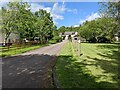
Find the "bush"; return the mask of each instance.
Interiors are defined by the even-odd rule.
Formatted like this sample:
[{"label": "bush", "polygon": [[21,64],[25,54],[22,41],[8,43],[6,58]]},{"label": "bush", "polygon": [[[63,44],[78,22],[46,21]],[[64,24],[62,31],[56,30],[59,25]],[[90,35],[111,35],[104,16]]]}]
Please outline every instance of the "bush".
[{"label": "bush", "polygon": [[53,36],[55,37],[51,38],[57,42],[61,42],[62,41],[62,37],[58,36]]},{"label": "bush", "polygon": [[97,40],[98,38],[98,43],[110,43],[110,40],[104,37],[98,37]]},{"label": "bush", "polygon": [[50,45],[51,44],[55,44],[57,42],[54,40],[49,40]]},{"label": "bush", "polygon": [[92,37],[87,41],[90,43],[96,43],[97,41],[98,40],[94,37]]},{"label": "bush", "polygon": [[61,42],[62,40],[62,38],[58,36],[54,36],[50,41],[49,39],[49,43],[54,44],[58,42]]}]

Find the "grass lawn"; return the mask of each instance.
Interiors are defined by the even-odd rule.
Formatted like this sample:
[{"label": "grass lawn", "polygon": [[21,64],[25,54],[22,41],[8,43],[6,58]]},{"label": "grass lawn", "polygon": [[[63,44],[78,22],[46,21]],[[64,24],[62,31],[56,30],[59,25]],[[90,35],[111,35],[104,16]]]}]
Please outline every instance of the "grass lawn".
[{"label": "grass lawn", "polygon": [[80,56],[77,56],[77,52],[74,43],[68,42],[63,48],[60,53],[57,60],[56,67],[56,76],[60,85],[60,87],[65,88],[118,88],[118,63],[120,63],[120,56],[119,58],[120,53],[118,50],[118,44],[100,44],[82,43],[81,46],[81,53],[84,55]]},{"label": "grass lawn", "polygon": [[35,45],[29,46],[31,45],[25,46],[22,45],[21,47],[17,47],[14,45],[11,46],[9,50],[8,49],[7,47],[0,47],[0,57],[8,57],[9,56],[18,54],[26,52],[32,50],[45,46],[47,46],[47,44],[42,44],[44,45]]}]

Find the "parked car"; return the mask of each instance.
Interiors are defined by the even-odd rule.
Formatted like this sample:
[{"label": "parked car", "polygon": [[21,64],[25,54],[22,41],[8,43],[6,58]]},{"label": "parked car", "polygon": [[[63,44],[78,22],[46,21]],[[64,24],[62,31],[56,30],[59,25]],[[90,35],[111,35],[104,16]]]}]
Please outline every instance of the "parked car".
[{"label": "parked car", "polygon": [[5,43],[0,43],[1,48],[2,47],[5,47]]},{"label": "parked car", "polygon": [[0,46],[4,47],[7,46],[11,46],[13,44],[11,43],[0,43]]}]

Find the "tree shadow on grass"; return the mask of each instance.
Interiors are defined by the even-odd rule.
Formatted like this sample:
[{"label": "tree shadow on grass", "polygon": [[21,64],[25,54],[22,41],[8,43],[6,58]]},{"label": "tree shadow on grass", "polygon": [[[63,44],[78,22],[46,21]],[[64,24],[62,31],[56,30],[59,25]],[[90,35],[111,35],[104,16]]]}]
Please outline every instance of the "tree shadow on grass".
[{"label": "tree shadow on grass", "polygon": [[90,72],[86,67],[85,69],[85,65],[84,63],[76,62],[79,60],[77,60],[71,56],[67,56],[62,55],[58,56],[57,65],[56,63],[56,68],[57,78],[59,82],[61,87],[64,88],[80,88],[86,90],[90,89],[95,90],[93,89],[97,90],[106,88],[109,88],[109,90],[114,90],[115,87],[117,90],[116,84],[108,82],[103,81],[99,82],[96,81],[96,77],[91,75],[90,76]]},{"label": "tree shadow on grass", "polygon": [[[119,86],[118,84],[119,88],[120,88],[120,43],[116,43],[118,44],[110,44],[102,45],[98,45],[98,48],[103,49],[107,49],[111,51],[109,55],[109,52],[103,53],[105,54],[98,53],[98,55],[104,58],[111,59],[113,60],[111,61],[105,61],[104,59],[104,62],[101,62],[101,60],[96,58],[93,59],[97,60],[97,64],[99,65],[107,72],[115,73],[116,75],[116,77],[115,77],[118,81]],[[114,64],[118,65],[116,66],[112,65]],[[116,71],[118,72],[115,72]]]},{"label": "tree shadow on grass", "polygon": [[52,76],[51,78],[52,72],[51,72],[53,65],[54,65],[56,56],[45,55],[43,54],[41,55],[35,54],[31,55],[25,55],[13,56],[5,58],[2,59],[2,87],[5,88],[49,88],[53,87],[52,84]]},{"label": "tree shadow on grass", "polygon": [[[96,63],[95,64],[96,66],[100,66],[101,69],[104,70],[104,74],[111,73],[109,74],[114,74],[114,76],[112,76],[112,78],[113,80],[118,82],[118,77],[119,79],[118,72],[118,66],[113,64],[116,64],[116,62],[108,61],[105,59],[93,58],[89,57],[89,59],[95,60]],[[105,76],[107,77],[106,74]],[[98,78],[100,78],[99,76]]]},{"label": "tree shadow on grass", "polygon": [[106,52],[104,55],[99,53],[97,54],[104,57],[107,57],[111,59],[114,59],[120,62],[119,59],[120,61],[120,56],[119,58],[120,52],[120,44],[118,43],[116,44],[103,44],[96,46],[100,49],[107,49],[111,51],[110,53],[111,53],[113,54],[108,54],[109,52]]},{"label": "tree shadow on grass", "polygon": [[[120,71],[119,73],[120,67],[120,59],[119,54],[120,56],[120,50],[119,52],[120,47],[119,44],[105,44],[107,45],[101,44],[103,45],[98,45],[99,50],[100,49],[103,49],[110,50],[103,53],[97,53],[98,56],[102,57],[102,59],[98,57],[92,58],[94,57],[87,56],[87,58],[95,61],[94,66],[100,66],[100,69],[101,67],[103,71],[104,69],[104,73],[107,74],[107,73],[114,74],[112,77],[113,80],[118,82],[118,86],[120,86]],[[92,63],[92,61],[88,61],[91,63]],[[99,78],[102,76],[100,75],[98,78]]]}]

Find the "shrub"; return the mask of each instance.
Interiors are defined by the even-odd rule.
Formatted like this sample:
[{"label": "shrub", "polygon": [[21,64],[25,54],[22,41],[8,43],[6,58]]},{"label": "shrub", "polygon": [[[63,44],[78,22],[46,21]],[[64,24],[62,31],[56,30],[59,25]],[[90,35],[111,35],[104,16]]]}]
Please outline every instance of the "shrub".
[{"label": "shrub", "polygon": [[87,41],[90,43],[96,43],[97,41],[98,40],[94,37],[92,37]]},{"label": "shrub", "polygon": [[53,36],[55,37],[51,38],[57,42],[61,42],[62,41],[62,37],[58,36]]},{"label": "shrub", "polygon": [[110,40],[108,38],[104,37],[99,37],[97,39],[99,44],[100,43],[110,43]]},{"label": "shrub", "polygon": [[49,43],[54,44],[58,42],[61,42],[62,40],[62,38],[58,36],[54,36],[50,41],[49,39]]},{"label": "shrub", "polygon": [[54,44],[57,42],[54,40],[49,40],[49,43]]}]

